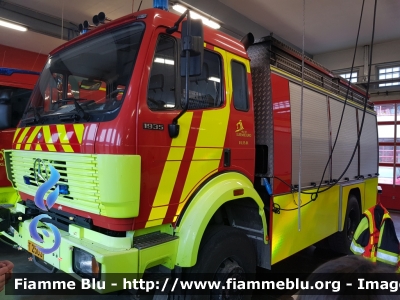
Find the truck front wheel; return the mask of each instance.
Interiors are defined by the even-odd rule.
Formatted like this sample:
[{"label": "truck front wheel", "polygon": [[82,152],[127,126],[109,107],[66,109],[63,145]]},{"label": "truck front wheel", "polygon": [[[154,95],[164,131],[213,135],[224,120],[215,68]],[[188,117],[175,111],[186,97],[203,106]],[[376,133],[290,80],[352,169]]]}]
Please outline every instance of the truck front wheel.
[{"label": "truck front wheel", "polygon": [[[255,275],[256,271],[256,254],[255,249],[252,243],[245,233],[238,229],[227,226],[212,226],[206,230],[200,246],[198,258],[196,265],[187,271],[188,279],[195,280],[200,280],[204,279],[216,282],[221,282],[220,289],[211,290],[209,295],[193,296],[190,299],[250,299],[252,295],[241,295],[241,291],[235,289],[232,281],[238,282],[241,280],[247,280]],[[228,287],[227,280],[231,278],[231,283]]]}]

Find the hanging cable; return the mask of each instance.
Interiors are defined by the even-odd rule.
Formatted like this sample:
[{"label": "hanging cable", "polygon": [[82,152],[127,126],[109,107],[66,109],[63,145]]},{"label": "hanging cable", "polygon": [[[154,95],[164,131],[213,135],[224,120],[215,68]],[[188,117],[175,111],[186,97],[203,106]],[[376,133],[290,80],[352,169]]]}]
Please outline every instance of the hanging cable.
[{"label": "hanging cable", "polygon": [[63,32],[64,28],[63,30],[64,16],[64,7],[65,1],[63,0],[62,11],[62,16],[61,31],[61,35],[60,39],[63,40]]},{"label": "hanging cable", "polygon": [[[314,194],[318,195],[318,194],[326,191],[336,185],[336,183],[330,185],[326,188],[321,191],[320,190],[327,169],[332,159],[333,154],[339,135],[341,127],[343,120],[344,114],[347,104],[348,97],[350,88],[350,84],[347,87],[346,93],[345,100],[342,111],[340,120],[334,143],[332,147],[330,155],[325,167],[325,168],[316,192],[310,193],[307,194]],[[355,62],[356,52],[357,54],[358,43],[361,25],[362,23],[363,12],[365,1],[366,0],[363,0],[362,6],[359,23],[356,40],[352,63],[351,70],[350,72],[352,77]],[[337,182],[343,177],[352,161],[354,156],[352,156],[345,171],[341,174],[339,178],[336,182]],[[355,150],[358,146],[358,144],[355,144]],[[351,77],[350,78],[350,82],[351,82]]]},{"label": "hanging cable", "polygon": [[[358,132],[356,145],[355,146],[351,157],[348,164],[343,172],[336,181],[338,183],[347,171],[350,166],[359,145],[360,140],[363,128],[368,100],[368,98],[371,76],[372,58],[375,28],[376,18],[376,14],[377,0],[375,0],[374,11],[373,24],[371,42],[371,49],[369,59],[369,65],[367,85],[366,93],[363,110],[363,114],[359,132]],[[325,192],[337,184],[335,183],[330,185],[322,190],[317,189],[317,192],[303,192],[299,187],[299,193],[311,195],[311,200],[306,203],[301,205],[300,207],[304,207],[317,199],[319,193]],[[279,205],[273,202],[273,211],[280,214],[280,211],[291,211],[299,208],[287,209],[281,209]],[[360,24],[362,19],[364,4],[365,0],[363,2],[362,9],[360,19]],[[359,26],[357,36],[356,49],[360,30],[360,25]],[[341,125],[344,113],[345,106],[342,112],[342,116],[340,121],[340,125]],[[337,140],[340,126],[339,126],[337,135],[335,141],[334,145],[336,145]],[[345,101],[347,101],[350,85],[348,88]],[[352,70],[354,66],[355,57],[355,53],[353,57]],[[331,152],[330,159],[333,157]],[[319,189],[321,185],[323,180],[322,178]],[[329,160],[327,164],[329,164]]]},{"label": "hanging cable", "polygon": [[[370,85],[371,73],[372,60],[373,48],[374,36],[375,30],[376,12],[377,0],[375,0],[374,12],[373,23],[372,33],[371,44],[371,49],[369,59],[369,65],[367,86],[366,93],[363,110],[363,114],[359,132],[358,132],[356,145],[355,146],[351,157],[350,160],[342,174],[341,174],[337,180],[337,182],[342,178],[347,171],[351,164],[352,160],[353,160],[358,147],[359,147],[359,144],[363,128],[368,100],[369,89]],[[324,192],[332,188],[336,184],[333,184],[321,191],[319,191],[319,193]],[[307,193],[310,194],[315,194],[313,193]]]},{"label": "hanging cable", "polygon": [[138,10],[136,11],[140,11],[140,10],[143,0],[141,0],[141,2],[139,4]]}]

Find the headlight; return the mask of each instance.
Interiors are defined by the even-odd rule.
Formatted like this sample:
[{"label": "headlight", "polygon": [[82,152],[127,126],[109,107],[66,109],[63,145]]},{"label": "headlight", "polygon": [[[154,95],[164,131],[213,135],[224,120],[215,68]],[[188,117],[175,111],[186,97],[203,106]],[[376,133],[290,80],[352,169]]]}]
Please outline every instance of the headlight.
[{"label": "headlight", "polygon": [[84,277],[94,278],[99,279],[100,277],[100,269],[101,265],[97,262],[95,257],[91,254],[83,250],[78,248],[74,248],[73,253],[73,269],[75,273]]}]

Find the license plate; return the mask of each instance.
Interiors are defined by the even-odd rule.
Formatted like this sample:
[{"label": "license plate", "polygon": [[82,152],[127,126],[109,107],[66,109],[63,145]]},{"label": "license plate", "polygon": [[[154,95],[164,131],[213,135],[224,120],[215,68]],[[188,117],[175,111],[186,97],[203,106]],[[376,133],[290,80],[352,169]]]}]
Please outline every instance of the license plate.
[{"label": "license plate", "polygon": [[44,254],[39,250],[35,244],[30,241],[28,241],[28,252],[32,253],[34,255],[39,258],[43,260],[44,258]]}]

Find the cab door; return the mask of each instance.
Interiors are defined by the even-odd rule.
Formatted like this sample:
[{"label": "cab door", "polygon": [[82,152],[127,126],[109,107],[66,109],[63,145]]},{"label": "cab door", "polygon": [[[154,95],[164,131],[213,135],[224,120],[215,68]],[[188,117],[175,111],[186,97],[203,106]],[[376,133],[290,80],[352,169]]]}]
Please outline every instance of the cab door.
[{"label": "cab door", "polygon": [[225,83],[223,75],[224,52],[215,51],[213,47],[208,46],[204,58],[202,75],[190,78],[189,87],[189,110],[177,121],[180,127],[178,137],[170,138],[168,131],[168,126],[179,113],[184,105],[185,86],[184,79],[180,77],[178,55],[180,55],[179,34],[171,35],[166,34],[164,29],[159,29],[154,37],[153,53],[149,53],[147,61],[148,69],[144,71],[143,77],[148,79],[142,83],[142,90],[139,101],[138,128],[138,154],[142,156],[141,205],[139,218],[135,220],[135,228],[150,227],[173,222],[182,209],[188,198],[199,184],[212,174],[218,171],[222,156],[229,116],[230,107],[225,104]]}]

